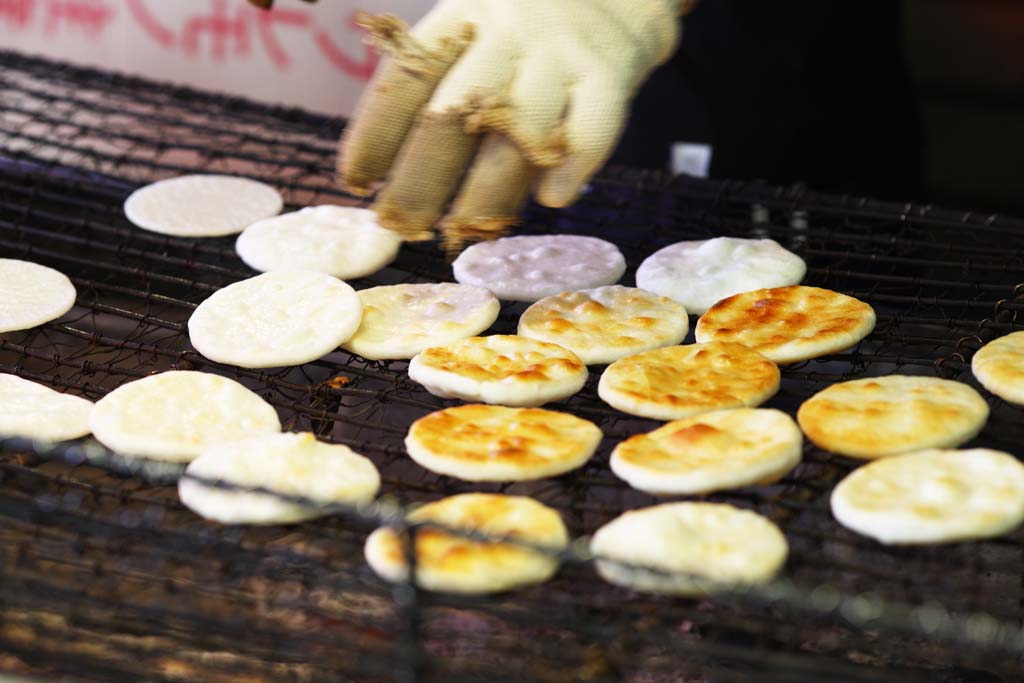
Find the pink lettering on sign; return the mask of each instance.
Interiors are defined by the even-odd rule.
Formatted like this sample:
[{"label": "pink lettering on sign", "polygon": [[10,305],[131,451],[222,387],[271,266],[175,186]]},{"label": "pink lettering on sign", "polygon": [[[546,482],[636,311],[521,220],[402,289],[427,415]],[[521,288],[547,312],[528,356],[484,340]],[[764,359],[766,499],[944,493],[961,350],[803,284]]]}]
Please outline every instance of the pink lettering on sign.
[{"label": "pink lettering on sign", "polygon": [[0,17],[3,21],[12,25],[17,28],[25,28],[32,22],[37,4],[36,0],[0,0]]},{"label": "pink lettering on sign", "polygon": [[51,35],[57,32],[62,25],[80,29],[93,37],[98,36],[114,17],[114,10],[102,2],[94,0],[47,0],[46,15],[43,32]]},{"label": "pink lettering on sign", "polygon": [[276,26],[286,26],[305,29],[311,25],[311,18],[307,13],[295,10],[279,9],[267,10],[251,10],[257,26],[258,33],[270,60],[278,69],[287,69],[291,63],[291,59],[276,37],[275,30]]},{"label": "pink lettering on sign", "polygon": [[176,42],[175,34],[155,18],[148,8],[143,0],[126,0],[131,15],[135,23],[158,44],[166,48],[172,48]]},{"label": "pink lettering on sign", "polygon": [[[363,51],[362,59],[354,59],[341,50],[333,41],[329,33],[324,28],[318,28],[315,34],[315,40],[319,49],[334,66],[345,73],[361,80],[368,80],[373,74],[379,64],[379,55],[368,45],[362,45]],[[349,15],[348,24],[349,28],[359,31],[361,30],[356,21],[356,13]]]}]

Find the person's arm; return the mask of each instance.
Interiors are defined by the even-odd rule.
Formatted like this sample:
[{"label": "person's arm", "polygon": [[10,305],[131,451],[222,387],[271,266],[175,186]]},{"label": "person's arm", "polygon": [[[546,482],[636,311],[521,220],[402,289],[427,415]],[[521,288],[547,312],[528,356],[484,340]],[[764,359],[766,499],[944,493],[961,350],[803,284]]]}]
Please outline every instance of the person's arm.
[{"label": "person's arm", "polygon": [[[443,227],[495,229],[514,223],[531,190],[538,202],[555,208],[573,203],[586,182],[608,158],[623,128],[631,99],[649,72],[673,53],[679,37],[678,16],[696,4],[686,0],[442,0],[411,30],[392,16],[361,17],[372,41],[388,56],[361,99],[342,138],[339,159],[340,181],[349,192],[366,196],[381,187],[373,206],[383,226],[426,237],[439,218]],[[446,205],[454,197],[450,212],[442,218]]]}]

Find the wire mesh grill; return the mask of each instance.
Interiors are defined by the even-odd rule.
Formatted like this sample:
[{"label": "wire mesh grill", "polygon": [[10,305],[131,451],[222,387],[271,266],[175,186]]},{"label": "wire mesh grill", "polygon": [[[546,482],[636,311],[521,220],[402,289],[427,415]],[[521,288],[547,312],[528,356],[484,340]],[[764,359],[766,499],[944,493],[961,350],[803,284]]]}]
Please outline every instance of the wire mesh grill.
[{"label": "wire mesh grill", "polygon": [[[178,502],[175,488],[160,480],[178,472],[115,462],[86,443],[42,453],[8,442],[0,457],[0,668],[102,681],[593,680],[597,681],[960,680],[1021,676],[1024,535],[934,548],[887,548],[842,529],[829,514],[828,493],[857,463],[807,447],[802,465],[776,485],[700,497],[757,510],[781,526],[792,548],[779,592],[739,599],[683,600],[640,595],[602,583],[587,562],[570,563],[548,584],[488,599],[456,598],[385,586],[362,561],[362,544],[373,523],[357,515],[340,515],[292,527],[227,528],[203,522]],[[235,172],[279,187],[291,208],[317,203],[358,203],[333,187],[333,153],[343,121],[2,52],[0,83],[0,256],[31,259],[69,274],[79,292],[75,308],[59,320],[31,330],[0,335],[0,369],[94,400],[128,380],[166,369],[200,369],[238,379],[276,407],[287,430],[313,430],[321,439],[349,445],[373,459],[382,473],[384,493],[402,505],[475,489],[525,494],[559,510],[573,537],[583,537],[624,510],[658,502],[612,476],[608,456],[618,440],[657,425],[609,409],[596,397],[597,370],[582,393],[552,406],[598,422],[606,436],[596,456],[581,470],[546,481],[505,485],[470,484],[424,471],[406,458],[402,440],[410,421],[447,404],[408,379],[405,362],[371,362],[341,351],[296,369],[246,370],[210,362],[191,349],[184,325],[195,306],[218,288],[254,274],[235,256],[232,239],[185,240],[135,230],[122,216],[122,201],[138,184],[186,172]],[[1024,305],[1022,222],[1003,217],[816,194],[803,189],[687,179],[615,168],[597,178],[581,202],[567,211],[530,207],[521,231],[592,234],[616,242],[631,265],[622,283],[630,285],[641,258],[670,242],[716,236],[771,237],[808,260],[807,283],[850,293],[874,305],[880,321],[871,336],[850,352],[785,367],[781,392],[767,404],[793,414],[802,400],[835,381],[895,373],[941,376],[975,385],[969,357],[983,342],[1017,328]],[[406,244],[393,265],[353,286],[451,280],[451,272],[438,243]],[[993,417],[973,444],[1013,451],[1024,438],[1020,409],[990,397]],[[493,331],[512,333],[523,304],[506,304]]]}]

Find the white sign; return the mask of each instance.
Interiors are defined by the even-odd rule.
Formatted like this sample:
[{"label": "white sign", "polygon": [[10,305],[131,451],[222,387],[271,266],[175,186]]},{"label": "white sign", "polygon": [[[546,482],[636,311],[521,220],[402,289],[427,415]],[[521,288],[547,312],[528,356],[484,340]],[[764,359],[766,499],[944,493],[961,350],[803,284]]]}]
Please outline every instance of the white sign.
[{"label": "white sign", "polygon": [[314,5],[296,0],[276,0],[274,10],[260,10],[244,0],[0,0],[0,48],[57,58],[88,65],[240,95],[269,102],[293,105],[333,115],[348,115],[378,62],[378,56],[362,42],[362,33],[353,20],[358,10],[394,14],[413,23],[433,5],[433,0],[321,0]]}]

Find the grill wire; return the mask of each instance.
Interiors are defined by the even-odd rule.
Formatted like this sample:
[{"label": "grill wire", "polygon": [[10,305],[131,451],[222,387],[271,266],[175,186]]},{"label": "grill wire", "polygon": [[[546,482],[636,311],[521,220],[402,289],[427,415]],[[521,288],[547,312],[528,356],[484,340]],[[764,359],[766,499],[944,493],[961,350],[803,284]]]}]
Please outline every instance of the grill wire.
[{"label": "grill wire", "polygon": [[[859,463],[806,447],[803,464],[776,485],[699,497],[757,510],[781,526],[791,546],[782,581],[765,589],[700,601],[641,595],[602,583],[578,544],[555,580],[541,586],[487,599],[444,596],[379,582],[362,560],[362,542],[386,508],[348,510],[302,525],[252,528],[207,524],[177,502],[174,466],[119,459],[90,441],[53,446],[6,440],[0,461],[0,670],[88,681],[652,681],[989,680],[1021,676],[1024,537],[1020,531],[998,539],[938,547],[887,548],[841,528],[828,513],[829,491]],[[583,469],[544,482],[473,485],[428,472],[409,462],[401,442],[410,421],[451,403],[432,396],[406,377],[406,362],[369,362],[341,351],[296,369],[246,370],[210,362],[190,349],[185,323],[195,306],[218,288],[254,274],[236,256],[231,238],[193,240],[164,237],[132,228],[120,209],[127,194],[140,184],[186,172],[234,173],[263,180],[282,190],[289,208],[318,203],[359,203],[334,187],[333,155],[342,120],[0,52],[0,257],[30,259],[69,274],[79,292],[76,306],[62,319],[31,330],[0,335],[0,369],[94,400],[134,378],[169,369],[198,369],[238,379],[276,407],[287,430],[306,430],[370,456],[381,471],[386,502],[400,506],[474,489],[529,495],[559,510],[573,537],[584,537],[621,512],[661,500],[629,489],[608,470],[609,451],[620,439],[658,425],[607,408],[596,396],[597,369],[581,394],[552,406],[598,422],[606,436],[596,456]],[[878,312],[878,328],[853,351],[785,367],[781,392],[766,405],[793,413],[802,400],[835,381],[894,373],[938,376],[977,385],[970,372],[970,357],[985,341],[1020,328],[1024,304],[1022,222],[997,216],[818,194],[803,189],[679,178],[614,168],[597,178],[581,202],[567,211],[530,207],[521,231],[593,234],[617,243],[630,265],[622,284],[630,285],[642,257],[671,242],[725,235],[772,238],[808,260],[807,282],[866,299]],[[451,280],[440,244],[405,245],[394,264],[355,286]],[[1021,410],[986,394],[993,412],[985,431],[969,445],[1015,451],[1024,440]],[[505,304],[493,331],[512,334],[523,304]]]}]

